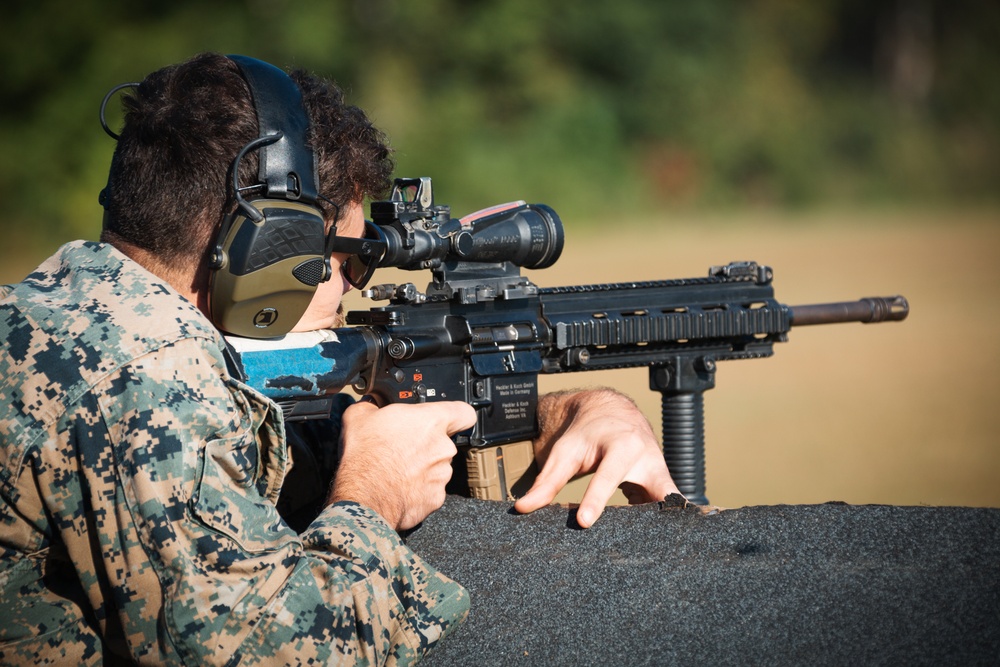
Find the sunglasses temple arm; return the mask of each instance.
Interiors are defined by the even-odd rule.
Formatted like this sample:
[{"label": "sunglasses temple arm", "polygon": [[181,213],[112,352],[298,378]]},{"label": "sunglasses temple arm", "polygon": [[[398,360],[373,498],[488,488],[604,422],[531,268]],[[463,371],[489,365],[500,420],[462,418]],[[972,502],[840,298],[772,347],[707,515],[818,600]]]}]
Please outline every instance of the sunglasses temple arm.
[{"label": "sunglasses temple arm", "polygon": [[324,271],[321,281],[326,281],[332,278],[333,274],[333,268],[331,264],[331,258],[336,238],[336,223],[334,223],[327,235],[324,250]]}]

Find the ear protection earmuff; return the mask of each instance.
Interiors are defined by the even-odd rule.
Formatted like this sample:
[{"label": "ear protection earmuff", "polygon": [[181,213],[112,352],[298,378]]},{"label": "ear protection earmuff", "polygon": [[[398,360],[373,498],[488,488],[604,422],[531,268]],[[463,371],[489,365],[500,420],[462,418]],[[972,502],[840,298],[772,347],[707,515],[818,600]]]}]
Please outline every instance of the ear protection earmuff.
[{"label": "ear protection earmuff", "polygon": [[[245,146],[234,160],[232,175],[237,209],[224,219],[217,237],[210,268],[209,309],[213,323],[227,333],[254,338],[269,338],[287,334],[307,309],[319,283],[331,277],[329,244],[335,233],[325,234],[324,216],[317,205],[318,185],[313,153],[306,144],[309,122],[298,86],[279,68],[259,60],[243,56],[228,56],[237,65],[250,87],[259,125],[259,137]],[[259,196],[245,200],[238,183],[239,165],[245,154],[259,150],[259,183],[251,189],[263,192]]]}]

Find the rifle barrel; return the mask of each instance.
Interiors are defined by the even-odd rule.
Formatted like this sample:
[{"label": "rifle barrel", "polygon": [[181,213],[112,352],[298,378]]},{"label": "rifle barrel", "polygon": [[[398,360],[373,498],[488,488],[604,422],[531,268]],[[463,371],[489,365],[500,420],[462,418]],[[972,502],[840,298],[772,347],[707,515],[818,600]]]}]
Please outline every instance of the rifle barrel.
[{"label": "rifle barrel", "polygon": [[909,312],[908,302],[902,295],[888,297],[867,297],[857,301],[806,305],[791,307],[791,326],[801,326],[847,322],[876,323],[886,321],[900,321],[905,319]]}]

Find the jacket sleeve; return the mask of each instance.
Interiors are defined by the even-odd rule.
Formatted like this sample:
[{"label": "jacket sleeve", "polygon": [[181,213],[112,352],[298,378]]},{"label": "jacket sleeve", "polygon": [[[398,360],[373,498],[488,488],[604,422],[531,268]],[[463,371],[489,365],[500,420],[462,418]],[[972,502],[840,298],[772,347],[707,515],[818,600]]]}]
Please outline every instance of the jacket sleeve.
[{"label": "jacket sleeve", "polygon": [[107,582],[92,591],[93,602],[114,600],[102,613],[117,616],[128,651],[139,660],[196,664],[261,664],[312,663],[406,664],[418,659],[465,618],[469,604],[466,591],[422,561],[376,513],[352,502],[331,505],[299,536],[280,519],[275,504],[287,462],[282,423],[272,412],[273,405],[224,375],[220,359],[189,339],[143,357],[108,378],[97,395],[115,473],[95,476],[92,492],[114,502],[94,525],[98,532],[76,542],[76,549],[100,553],[95,580]]}]

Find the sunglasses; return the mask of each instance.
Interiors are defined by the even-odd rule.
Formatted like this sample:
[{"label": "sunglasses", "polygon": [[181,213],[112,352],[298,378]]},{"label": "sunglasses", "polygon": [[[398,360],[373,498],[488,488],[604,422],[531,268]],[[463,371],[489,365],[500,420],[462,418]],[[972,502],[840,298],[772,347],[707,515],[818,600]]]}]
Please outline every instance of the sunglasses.
[{"label": "sunglasses", "polygon": [[[385,252],[387,245],[377,225],[366,219],[364,235],[360,238],[335,236],[330,247],[330,253],[346,253],[350,256],[341,264],[341,271],[348,283],[358,290],[363,289],[371,278]],[[330,232],[335,235],[335,229]]]}]

